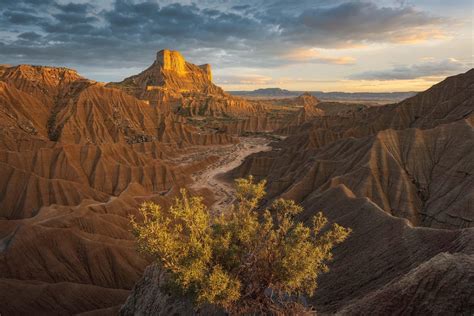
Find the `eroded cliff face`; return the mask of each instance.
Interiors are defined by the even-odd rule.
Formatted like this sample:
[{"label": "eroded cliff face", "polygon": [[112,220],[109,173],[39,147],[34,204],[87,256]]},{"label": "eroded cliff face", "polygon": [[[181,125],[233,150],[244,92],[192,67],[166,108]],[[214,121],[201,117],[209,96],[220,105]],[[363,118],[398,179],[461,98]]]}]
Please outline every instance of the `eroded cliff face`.
[{"label": "eroded cliff face", "polygon": [[212,72],[209,63],[199,66],[186,62],[182,55],[176,51],[162,50],[157,53],[156,59],[152,65],[141,73],[125,79],[121,82],[108,84],[108,86],[121,89],[142,100],[146,100],[159,111],[171,111],[187,116],[212,116],[216,117],[229,116],[248,116],[256,114],[260,109],[253,104],[243,99],[229,95],[212,82]]},{"label": "eroded cliff face", "polygon": [[268,177],[270,194],[274,196],[285,196],[302,202],[312,194],[320,193],[332,187],[343,184],[359,197],[368,197],[386,212],[397,217],[406,218],[414,225],[453,229],[473,226],[471,205],[474,201],[474,196],[471,189],[474,179],[473,150],[474,135],[472,127],[474,99],[474,69],[465,74],[450,78],[428,90],[398,104],[373,108],[360,112],[354,112],[352,117],[338,116],[316,116],[307,124],[296,126],[289,137],[279,144],[281,149],[277,152],[263,153],[246,161],[239,175],[250,174]]},{"label": "eroded cliff face", "polygon": [[139,98],[147,97],[147,91],[160,91],[168,93],[171,95],[177,95],[187,92],[191,92],[213,94],[223,94],[223,90],[212,83],[212,73],[209,65],[197,66],[193,64],[186,62],[183,56],[178,51],[162,50],[157,53],[154,63],[148,68],[141,73],[125,79],[121,82],[116,84],[109,84],[112,86],[116,86],[132,93]]},{"label": "eroded cliff face", "polygon": [[[177,158],[190,153],[204,151],[207,147],[234,144],[237,140],[223,133],[207,132],[187,124],[184,117],[168,112],[162,112],[130,94],[81,77],[73,70],[62,68],[21,65],[13,67],[2,67],[0,74],[0,290],[0,313],[5,314],[31,314],[56,312],[62,314],[73,314],[100,309],[105,313],[117,311],[149,262],[137,254],[129,227],[129,216],[135,214],[140,201],[148,199],[167,204],[179,188],[191,182],[190,175],[209,165],[214,157],[202,156],[184,164],[177,162]],[[173,55],[162,60],[172,73],[183,65]],[[209,76],[208,69],[202,71],[201,78],[206,81]]]},{"label": "eroded cliff face", "polygon": [[257,154],[251,157],[234,173],[235,177],[251,174],[260,178],[267,178],[270,197],[282,197],[294,199],[305,207],[301,220],[308,220],[320,209],[334,222],[353,228],[353,235],[336,250],[334,263],[330,265],[331,272],[321,277],[316,296],[309,301],[322,313],[360,314],[421,313],[468,313],[474,309],[470,284],[474,278],[474,271],[470,268],[474,255],[472,244],[474,236],[473,220],[474,148],[473,120],[474,116],[474,69],[466,73],[449,78],[420,94],[396,104],[353,112],[349,115],[317,116],[305,124],[283,130],[289,137],[278,143],[274,151]]}]

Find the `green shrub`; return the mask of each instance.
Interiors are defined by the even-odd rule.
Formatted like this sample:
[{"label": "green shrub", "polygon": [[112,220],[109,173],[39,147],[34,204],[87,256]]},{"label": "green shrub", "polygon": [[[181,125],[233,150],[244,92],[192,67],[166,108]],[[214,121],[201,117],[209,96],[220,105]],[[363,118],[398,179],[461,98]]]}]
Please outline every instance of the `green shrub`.
[{"label": "green shrub", "polygon": [[317,286],[317,276],[328,271],[327,262],[331,260],[333,247],[347,238],[351,230],[335,224],[322,231],[328,221],[320,212],[314,217],[309,227],[300,222],[295,221],[295,217],[303,208],[291,200],[277,199],[268,210],[258,211],[258,207],[265,195],[265,181],[254,183],[252,177],[236,180],[236,201],[232,208],[215,217],[211,217],[208,209],[203,203],[202,197],[189,196],[185,190],[181,190],[181,195],[168,210],[164,210],[158,205],[151,202],[144,202],[139,209],[144,221],[138,222],[132,218],[132,225],[141,251],[155,258],[161,267],[170,273],[172,284],[186,295],[190,295],[195,301],[197,306],[207,303],[219,306],[230,313],[284,313],[297,310],[302,312],[308,309],[297,300],[301,295],[312,296]]}]

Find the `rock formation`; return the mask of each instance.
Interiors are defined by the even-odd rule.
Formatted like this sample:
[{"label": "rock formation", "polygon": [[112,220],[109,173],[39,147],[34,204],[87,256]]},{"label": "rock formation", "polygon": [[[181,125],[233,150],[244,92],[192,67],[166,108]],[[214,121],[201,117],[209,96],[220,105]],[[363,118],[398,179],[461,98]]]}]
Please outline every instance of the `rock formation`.
[{"label": "rock formation", "polygon": [[246,116],[255,114],[260,110],[251,103],[237,97],[232,96],[226,93],[219,87],[212,83],[211,65],[207,64],[198,66],[187,62],[179,52],[164,49],[158,52],[156,59],[151,66],[139,74],[129,77],[118,83],[111,83],[107,86],[121,89],[142,100],[146,100],[151,105],[161,111],[170,111],[189,116],[201,115],[218,117],[226,115],[235,116]]},{"label": "rock formation", "polygon": [[166,274],[156,265],[152,264],[145,270],[142,278],[138,281],[127,300],[120,310],[120,315],[124,316],[143,315],[199,315],[219,316],[227,315],[222,311],[210,306],[204,306],[200,308],[195,307],[191,298],[183,296],[176,296],[166,290],[167,282]]},{"label": "rock formation", "polygon": [[[0,83],[0,290],[0,314],[38,314],[50,313],[52,309],[61,314],[72,314],[98,310],[107,313],[117,311],[148,262],[136,253],[132,236],[129,230],[128,219],[143,199],[154,199],[163,203],[172,197],[177,189],[190,182],[190,175],[211,163],[210,158],[204,156],[185,164],[175,162],[176,157],[204,150],[210,145],[216,146],[236,143],[236,139],[224,134],[200,130],[186,123],[186,119],[172,113],[161,113],[144,101],[124,92],[84,78],[71,69],[39,66],[22,65],[1,68]],[[203,78],[210,77],[205,66]]]},{"label": "rock formation", "polygon": [[186,62],[183,56],[178,51],[164,50],[158,51],[154,63],[148,68],[139,74],[125,79],[119,83],[112,83],[108,86],[118,87],[127,91],[140,98],[153,100],[150,96],[159,92],[166,93],[173,95],[179,95],[183,93],[187,93],[224,94],[223,90],[212,83],[212,75],[210,65],[197,66],[193,64]]}]

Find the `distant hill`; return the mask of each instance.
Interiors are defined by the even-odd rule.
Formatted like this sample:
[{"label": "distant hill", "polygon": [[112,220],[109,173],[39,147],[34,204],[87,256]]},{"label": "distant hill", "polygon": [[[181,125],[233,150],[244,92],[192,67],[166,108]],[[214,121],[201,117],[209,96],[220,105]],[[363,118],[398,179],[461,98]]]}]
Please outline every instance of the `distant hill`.
[{"label": "distant hill", "polygon": [[230,94],[241,96],[245,96],[266,97],[287,97],[285,96],[291,97],[300,95],[302,93],[298,94],[296,91],[291,91],[279,88],[265,88],[263,89],[259,89],[251,91],[229,91]]},{"label": "distant hill", "polygon": [[[374,101],[383,100],[392,101],[396,102],[413,96],[417,93],[412,91],[406,92],[383,92],[379,93],[363,92],[350,93],[346,92],[331,92],[313,91],[309,91],[310,94],[322,100],[339,100],[343,101],[352,100],[363,100]],[[251,91],[229,91],[230,94],[243,97],[266,98],[296,97],[305,92],[303,91],[292,91],[279,88],[267,88],[263,89],[259,89]]]}]

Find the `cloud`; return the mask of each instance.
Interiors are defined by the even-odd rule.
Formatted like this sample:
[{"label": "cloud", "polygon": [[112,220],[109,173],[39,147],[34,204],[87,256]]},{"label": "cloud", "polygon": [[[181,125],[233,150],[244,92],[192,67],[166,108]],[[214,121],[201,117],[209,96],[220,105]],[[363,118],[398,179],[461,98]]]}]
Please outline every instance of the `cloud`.
[{"label": "cloud", "polygon": [[37,16],[33,14],[27,12],[15,11],[5,10],[7,11],[3,11],[3,17],[7,20],[5,21],[9,22],[14,25],[16,24],[21,25],[33,25],[39,22],[40,18]]},{"label": "cloud", "polygon": [[0,28],[8,31],[12,36],[0,38],[0,58],[9,63],[36,63],[65,65],[72,67],[88,67],[117,68],[143,67],[150,63],[156,51],[164,47],[179,50],[193,62],[200,63],[210,62],[218,67],[275,67],[297,63],[313,63],[343,65],[351,64],[356,61],[349,56],[327,55],[321,53],[321,49],[349,47],[371,43],[403,43],[427,40],[433,38],[442,38],[445,34],[443,27],[448,21],[407,6],[383,7],[371,2],[340,0],[301,0],[296,3],[278,0],[255,1],[251,0],[203,0],[195,3],[190,0],[169,1],[135,0],[110,0],[106,6],[103,2],[87,1],[73,2],[49,0],[4,0],[0,9]]},{"label": "cloud", "polygon": [[291,61],[305,63],[312,63],[333,64],[342,65],[353,64],[356,62],[355,58],[349,56],[335,57],[325,55],[321,54],[318,50],[314,49],[296,49],[284,55],[283,58]]},{"label": "cloud", "polygon": [[248,5],[236,5],[231,8],[231,9],[239,11],[243,11],[247,10],[251,8],[251,6],[247,4]]},{"label": "cloud", "polygon": [[23,40],[34,41],[38,40],[42,37],[41,35],[34,32],[25,32],[18,35],[18,38]]},{"label": "cloud", "polygon": [[298,14],[290,14],[262,15],[262,20],[278,25],[282,36],[286,41],[316,45],[323,47],[340,47],[351,46],[358,43],[400,42],[404,35],[422,31],[428,35],[427,31],[435,29],[437,33],[442,33],[441,26],[448,21],[442,18],[434,16],[411,7],[380,7],[371,2],[351,1],[332,6],[310,7]]},{"label": "cloud", "polygon": [[399,65],[389,69],[376,71],[368,71],[355,74],[349,77],[349,79],[358,80],[401,80],[416,79],[426,77],[431,77],[452,75],[468,69],[469,66],[453,58],[440,60],[426,59],[418,64],[406,65]]}]

